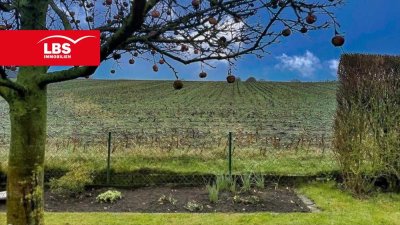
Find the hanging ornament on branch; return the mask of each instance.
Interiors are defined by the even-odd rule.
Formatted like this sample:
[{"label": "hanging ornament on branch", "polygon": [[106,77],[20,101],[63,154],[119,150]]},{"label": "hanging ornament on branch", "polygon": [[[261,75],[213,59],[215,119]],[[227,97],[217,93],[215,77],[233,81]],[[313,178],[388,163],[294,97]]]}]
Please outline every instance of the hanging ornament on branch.
[{"label": "hanging ornament on branch", "polygon": [[207,73],[205,71],[204,73],[203,66],[203,62],[201,62],[201,72],[199,73],[199,77],[202,78],[206,78],[207,77]]},{"label": "hanging ornament on branch", "polygon": [[228,60],[229,64],[228,71],[228,76],[226,78],[227,82],[230,83],[234,83],[236,79],[236,77],[232,74],[232,70],[233,64],[230,60]]}]

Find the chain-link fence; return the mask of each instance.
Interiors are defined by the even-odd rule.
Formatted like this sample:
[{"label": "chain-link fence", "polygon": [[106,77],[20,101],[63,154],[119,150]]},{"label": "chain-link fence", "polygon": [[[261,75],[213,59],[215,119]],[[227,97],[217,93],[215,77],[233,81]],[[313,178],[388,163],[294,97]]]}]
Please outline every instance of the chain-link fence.
[{"label": "chain-link fence", "polygon": [[[188,128],[172,128],[170,129],[141,129],[106,133],[95,135],[87,135],[75,133],[68,138],[62,138],[49,137],[46,152],[46,180],[61,177],[77,165],[90,170],[94,176],[93,184],[98,185],[139,186],[165,184],[194,185],[207,183],[219,174],[243,174],[250,173],[267,175],[274,182],[282,177],[296,175],[300,177],[332,172],[336,167],[330,147],[331,147],[331,139],[327,134],[314,135],[306,134],[290,135],[279,133],[271,135],[266,131],[261,130],[247,131],[237,129],[232,132],[231,139],[228,131],[217,131]],[[8,153],[7,141],[0,138],[0,154],[2,158],[6,158]],[[2,166],[7,167],[4,159]]]}]

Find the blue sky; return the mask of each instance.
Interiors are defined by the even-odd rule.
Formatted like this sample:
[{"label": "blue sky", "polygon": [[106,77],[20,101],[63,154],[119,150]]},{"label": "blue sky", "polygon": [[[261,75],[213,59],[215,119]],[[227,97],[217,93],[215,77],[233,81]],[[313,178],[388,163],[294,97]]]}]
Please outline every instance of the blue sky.
[{"label": "blue sky", "polygon": [[[340,31],[344,33],[347,43],[341,48],[334,48],[330,42],[334,32],[331,28],[325,30],[310,32],[306,35],[296,34],[282,40],[280,44],[273,45],[267,50],[271,53],[259,59],[254,56],[245,56],[236,63],[234,74],[244,79],[253,76],[259,79],[275,81],[287,81],[295,79],[307,81],[336,80],[336,65],[342,53],[360,53],[383,54],[400,55],[400,0],[387,0],[383,1],[371,0],[347,0],[345,5],[337,9],[335,13],[341,26]],[[139,61],[133,65],[126,64],[128,57],[119,65],[114,62],[104,62],[94,75],[93,79],[118,79],[173,80],[174,76],[171,70],[166,66],[161,66],[158,73],[153,72],[151,63],[144,61]],[[199,80],[198,75],[200,68],[199,64],[188,65],[174,64],[179,73],[180,78],[186,80]],[[218,68],[205,68],[208,75],[207,80],[224,80],[227,73],[226,63],[218,62],[213,64]],[[111,76],[109,72],[112,67],[117,72]]]}]

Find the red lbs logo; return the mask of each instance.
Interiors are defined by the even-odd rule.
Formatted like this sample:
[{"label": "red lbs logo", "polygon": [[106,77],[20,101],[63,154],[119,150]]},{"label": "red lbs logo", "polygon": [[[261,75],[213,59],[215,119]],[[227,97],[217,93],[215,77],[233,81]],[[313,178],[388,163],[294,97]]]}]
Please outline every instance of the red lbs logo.
[{"label": "red lbs logo", "polygon": [[[0,65],[27,66],[98,66],[100,63],[100,31],[37,31],[21,30],[19,31],[0,31],[0,48],[4,54],[0,54]],[[15,45],[11,45],[8,43],[15,43]]]}]

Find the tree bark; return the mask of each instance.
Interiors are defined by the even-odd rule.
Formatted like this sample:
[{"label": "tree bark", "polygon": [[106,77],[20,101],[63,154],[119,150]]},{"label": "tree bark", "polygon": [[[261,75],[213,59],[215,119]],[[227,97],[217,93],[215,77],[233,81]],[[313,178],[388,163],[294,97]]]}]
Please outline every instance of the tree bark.
[{"label": "tree bark", "polygon": [[16,225],[40,225],[44,224],[43,215],[44,215],[43,192],[44,168],[44,159],[46,138],[47,94],[46,87],[42,88],[34,87],[23,97],[18,96],[14,96],[9,103],[10,107],[11,133],[10,153],[9,156],[7,176],[7,224]]}]

